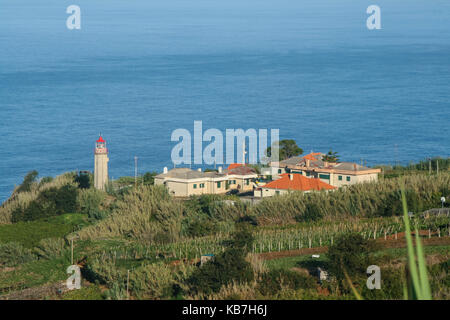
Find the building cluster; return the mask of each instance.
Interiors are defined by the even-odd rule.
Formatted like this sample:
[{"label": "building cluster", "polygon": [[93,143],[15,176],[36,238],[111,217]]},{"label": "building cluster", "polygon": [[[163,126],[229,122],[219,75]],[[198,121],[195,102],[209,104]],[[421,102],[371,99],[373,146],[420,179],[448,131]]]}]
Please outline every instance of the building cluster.
[{"label": "building cluster", "polygon": [[260,187],[255,190],[255,196],[265,197],[288,192],[295,190],[306,192],[324,190],[333,190],[341,187],[364,182],[376,181],[382,169],[375,169],[349,162],[333,162],[323,161],[325,154],[319,153],[311,153],[302,157],[294,157],[278,162],[271,163],[269,168],[263,168],[261,173],[266,176],[271,176],[272,181]]},{"label": "building cluster", "polygon": [[[326,161],[323,153],[311,153],[304,156],[296,156],[282,161],[270,163],[268,167],[261,168],[261,172],[257,172],[254,168],[245,164],[230,164],[224,171],[221,166],[216,170],[201,171],[201,169],[195,170],[188,168],[174,168],[170,170],[164,168],[163,172],[155,177],[154,181],[156,185],[164,185],[174,197],[188,197],[193,195],[212,194],[241,193],[251,194],[255,197],[268,197],[294,191],[308,192],[325,190],[331,191],[341,187],[364,182],[376,181],[381,170],[372,168],[349,162],[332,162]],[[108,151],[105,140],[100,136],[95,145],[95,166],[94,181],[96,189],[104,189],[108,181]]]},{"label": "building cluster", "polygon": [[231,164],[225,171],[220,166],[217,171],[213,171],[203,172],[200,168],[196,171],[189,168],[176,168],[169,170],[165,167],[163,173],[155,176],[155,185],[165,185],[171,194],[178,197],[187,197],[192,195],[211,194],[221,194],[236,190],[243,192],[253,191],[254,183],[257,180],[258,176],[252,167]]},{"label": "building cluster", "polygon": [[320,153],[311,153],[302,157],[294,157],[278,162],[270,163],[270,167],[262,168],[259,174],[254,168],[244,164],[232,164],[224,171],[221,167],[216,171],[202,172],[200,168],[196,171],[188,168],[175,168],[171,170],[164,168],[164,172],[155,177],[155,184],[165,185],[174,196],[185,197],[203,194],[221,194],[234,191],[242,193],[253,192],[254,197],[267,197],[294,191],[307,192],[325,190],[333,190],[347,185],[378,180],[379,169],[373,169],[355,163],[345,162],[329,162],[322,160],[324,155]]}]

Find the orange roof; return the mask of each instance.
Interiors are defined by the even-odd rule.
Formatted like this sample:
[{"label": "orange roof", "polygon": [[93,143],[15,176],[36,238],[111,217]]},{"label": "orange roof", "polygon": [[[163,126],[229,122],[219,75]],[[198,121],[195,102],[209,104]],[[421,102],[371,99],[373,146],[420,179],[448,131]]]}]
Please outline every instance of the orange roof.
[{"label": "orange roof", "polygon": [[284,174],[280,174],[281,178],[273,181],[263,186],[263,188],[295,190],[303,191],[318,190],[318,191],[323,189],[328,190],[335,189],[335,187],[328,184],[316,178],[308,178],[300,174],[292,174],[294,179],[290,180],[290,174],[286,173]]},{"label": "orange roof", "polygon": [[238,163],[233,163],[228,166],[227,170],[231,170],[235,168],[243,166],[242,164]]},{"label": "orange roof", "polygon": [[306,160],[316,161],[319,160],[315,157],[322,155],[321,154],[320,152],[316,153],[311,153],[307,155],[306,155],[302,158]]}]

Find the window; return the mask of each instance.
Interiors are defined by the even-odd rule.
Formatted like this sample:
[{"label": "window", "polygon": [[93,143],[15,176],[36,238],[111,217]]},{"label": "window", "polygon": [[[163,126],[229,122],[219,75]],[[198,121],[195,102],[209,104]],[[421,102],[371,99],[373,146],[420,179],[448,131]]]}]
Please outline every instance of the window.
[{"label": "window", "polygon": [[347,181],[350,181],[351,179],[350,175],[349,177],[348,175],[346,178]]},{"label": "window", "polygon": [[282,170],[280,169],[278,169],[278,174],[281,174],[282,172]]},{"label": "window", "polygon": [[338,180],[341,181],[342,181],[342,176],[338,176]]},{"label": "window", "polygon": [[197,184],[194,184],[193,187],[195,189],[197,189]]},{"label": "window", "polygon": [[312,174],[310,172],[306,172],[306,176],[310,176]]},{"label": "window", "polygon": [[217,188],[221,188],[221,182],[217,182]]},{"label": "window", "polygon": [[200,188],[204,188],[204,183],[201,183],[200,186]]},{"label": "window", "polygon": [[281,194],[280,193],[280,191],[276,190],[275,193],[277,195]]},{"label": "window", "polygon": [[330,180],[328,179],[330,179],[330,175],[324,174],[319,174],[319,178],[322,179]]},{"label": "window", "polygon": [[249,185],[250,181],[249,179],[246,179],[246,185]]}]

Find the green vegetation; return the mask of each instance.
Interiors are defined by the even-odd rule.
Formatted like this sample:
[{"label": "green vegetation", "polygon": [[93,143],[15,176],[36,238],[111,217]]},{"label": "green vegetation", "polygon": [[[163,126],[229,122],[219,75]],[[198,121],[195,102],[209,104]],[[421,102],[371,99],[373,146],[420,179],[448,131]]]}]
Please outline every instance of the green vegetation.
[{"label": "green vegetation", "polygon": [[[263,200],[254,206],[235,196],[204,195],[182,200],[172,198],[164,187],[152,185],[152,173],[134,186],[134,178],[119,179],[124,187],[120,189],[116,181],[109,192],[97,191],[73,173],[37,181],[37,175],[31,173],[10,199],[0,207],[0,295],[20,295],[26,287],[35,290],[36,298],[67,299],[355,299],[354,291],[364,299],[404,299],[404,287],[411,288],[407,297],[428,297],[421,290],[427,291],[424,273],[428,276],[431,298],[436,299],[449,299],[449,216],[421,217],[420,213],[427,209],[440,206],[440,197],[450,195],[450,174],[442,172],[438,175],[412,174],[344,188],[333,192],[293,193]],[[67,278],[66,269],[71,263],[71,238],[74,238],[74,262],[82,267],[83,289],[64,293],[49,289],[62,283]],[[423,248],[388,248],[388,244],[400,245],[409,233],[405,222],[411,223],[413,229],[421,230]],[[368,290],[366,269],[369,264],[379,265],[382,273],[382,290]],[[405,186],[404,198],[415,215],[404,221],[401,187]],[[328,272],[328,280],[318,281],[317,267]],[[206,254],[213,254],[214,258],[200,266],[200,257]],[[416,261],[417,276],[413,276],[412,261]],[[312,252],[321,252],[319,258],[312,258]],[[405,267],[409,270],[410,277],[405,277]],[[279,259],[283,254],[292,256]],[[414,285],[415,278],[421,286]]]},{"label": "green vegetation", "polygon": [[[296,144],[295,140],[290,139],[286,139],[278,142],[274,142],[276,143],[279,149],[279,157],[280,161],[283,160],[296,156],[303,154],[303,149],[302,149]],[[271,158],[272,148],[272,147],[268,147],[266,151],[266,155]]]},{"label": "green vegetation", "polygon": [[369,254],[373,251],[373,245],[370,241],[365,239],[359,234],[348,233],[341,236],[336,240],[336,243],[331,246],[328,251],[328,257],[330,261],[330,271],[335,275],[338,280],[343,281],[345,278],[345,273],[355,275],[364,275],[367,267],[372,264],[369,258]]},{"label": "green vegetation", "polygon": [[120,188],[129,186],[140,185],[146,185],[146,186],[155,184],[154,183],[154,177],[159,173],[155,172],[147,172],[142,176],[135,177],[127,176],[121,177],[113,182],[116,186]]},{"label": "green vegetation", "polygon": [[382,177],[387,178],[395,178],[400,176],[409,175],[422,174],[426,173],[435,175],[439,173],[448,173],[450,169],[450,158],[445,158],[435,157],[415,163],[411,163],[408,165],[402,165],[398,164],[394,165],[380,165],[375,167],[381,168],[383,172]]},{"label": "green vegetation", "polygon": [[[14,215],[22,216],[24,211],[33,203],[38,208],[40,204],[47,203],[51,204],[52,203],[51,199],[47,199],[44,195],[40,195],[49,189],[54,190],[58,190],[65,186],[76,187],[74,180],[75,175],[72,173],[67,173],[52,179],[44,178],[39,183],[35,181],[37,172],[33,172],[28,174],[24,181],[25,185],[23,184],[15,189],[11,197],[0,206],[0,224],[8,224],[12,223],[14,212]],[[45,211],[40,213],[46,215]],[[35,201],[40,197],[40,201]],[[55,200],[53,204],[56,205]],[[58,199],[58,205],[60,204]]]},{"label": "green vegetation", "polygon": [[405,193],[402,188],[403,215],[405,226],[405,233],[407,242],[408,258],[408,274],[411,283],[409,293],[405,289],[405,294],[416,299],[425,300],[430,300],[432,299],[430,286],[426,267],[426,263],[422,245],[417,227],[415,228],[416,240],[416,252],[415,252],[412,240],[410,223],[410,219],[408,215],[408,211]]},{"label": "green vegetation", "polygon": [[232,283],[242,283],[252,281],[254,276],[250,263],[245,260],[246,255],[253,242],[253,237],[248,227],[241,227],[233,236],[233,240],[228,243],[228,248],[222,253],[216,256],[210,261],[205,264],[202,268],[196,269],[187,281],[189,285],[191,295],[203,294],[207,295],[220,290],[222,286]]},{"label": "green vegetation", "polygon": [[63,294],[61,298],[63,300],[102,300],[105,298],[103,292],[102,294],[101,288],[95,285],[90,285],[90,286],[82,288],[78,290],[69,291]]},{"label": "green vegetation", "polygon": [[20,222],[9,225],[0,225],[0,244],[11,242],[16,242],[28,248],[31,248],[37,245],[42,239],[55,238],[60,238],[81,228],[87,224],[87,220],[85,216],[81,214],[65,214],[60,216],[42,219],[30,222]]},{"label": "green vegetation", "polygon": [[71,185],[65,185],[58,188],[54,187],[41,191],[36,199],[32,200],[26,207],[16,207],[12,214],[11,219],[13,223],[21,221],[30,221],[77,211],[77,189]]},{"label": "green vegetation", "polygon": [[88,173],[82,172],[81,172],[75,177],[74,181],[78,184],[78,188],[83,189],[88,189],[93,185],[93,181],[94,179],[93,175]]},{"label": "green vegetation", "polygon": [[302,274],[295,271],[288,270],[282,269],[276,269],[262,274],[261,278],[258,282],[258,289],[260,293],[264,296],[268,297],[275,294],[279,292],[283,289],[288,288],[293,290],[306,289],[313,289],[317,287],[317,284],[314,278],[308,275]]},{"label": "green vegetation", "polygon": [[400,216],[402,212],[401,194],[400,192],[401,186],[405,186],[409,210],[415,213],[419,213],[431,208],[440,207],[440,197],[450,195],[450,174],[442,174],[438,176],[423,175],[402,176],[394,179],[387,179],[375,182],[354,185],[331,192],[322,192],[308,193],[294,192],[277,197],[266,198],[253,207],[251,214],[257,216],[261,225],[272,224],[281,225],[298,221],[305,221],[310,218],[305,215],[307,206],[313,206],[314,212],[328,220],[334,220],[343,218],[358,217],[364,218],[373,217]]},{"label": "green vegetation", "polygon": [[15,191],[15,193],[30,192],[31,190],[32,185],[35,183],[38,176],[38,172],[34,170],[34,171],[29,172],[24,178],[23,182],[22,183]]},{"label": "green vegetation", "polygon": [[339,161],[339,157],[337,152],[334,152],[330,149],[328,153],[322,157],[322,160],[328,162],[334,163]]}]

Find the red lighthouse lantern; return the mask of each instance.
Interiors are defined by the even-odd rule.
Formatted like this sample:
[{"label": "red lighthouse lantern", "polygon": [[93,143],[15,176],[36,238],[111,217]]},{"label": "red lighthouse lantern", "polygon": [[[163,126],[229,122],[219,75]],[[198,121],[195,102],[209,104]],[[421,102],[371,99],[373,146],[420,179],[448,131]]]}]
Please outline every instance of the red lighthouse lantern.
[{"label": "red lighthouse lantern", "polygon": [[95,150],[95,154],[104,154],[108,153],[108,151],[106,146],[106,142],[101,135],[97,141],[96,140]]}]

